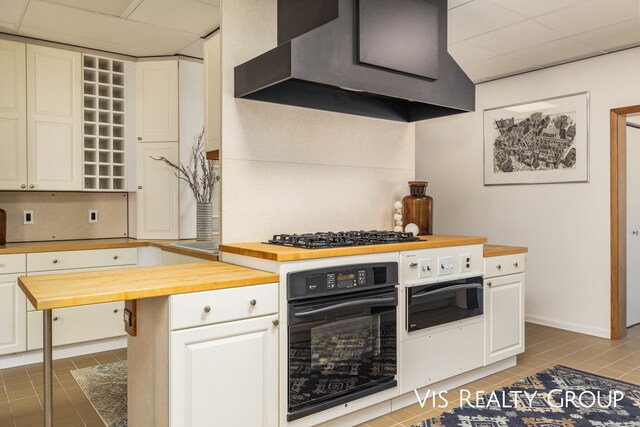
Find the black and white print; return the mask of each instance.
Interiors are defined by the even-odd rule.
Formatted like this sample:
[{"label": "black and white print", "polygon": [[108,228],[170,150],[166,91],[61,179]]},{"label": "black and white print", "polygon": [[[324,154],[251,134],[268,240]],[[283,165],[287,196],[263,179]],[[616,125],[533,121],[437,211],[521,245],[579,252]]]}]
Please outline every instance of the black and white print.
[{"label": "black and white print", "polygon": [[588,180],[587,169],[588,147],[587,143],[588,121],[587,94],[580,94],[567,97],[550,99],[495,109],[485,111],[485,184],[509,184],[571,182],[579,182]]}]

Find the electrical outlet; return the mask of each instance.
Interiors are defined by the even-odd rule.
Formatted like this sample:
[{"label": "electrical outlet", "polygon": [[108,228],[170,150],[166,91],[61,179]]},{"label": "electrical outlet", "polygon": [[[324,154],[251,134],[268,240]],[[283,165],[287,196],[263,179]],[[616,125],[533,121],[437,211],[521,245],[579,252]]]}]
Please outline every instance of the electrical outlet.
[{"label": "electrical outlet", "polygon": [[438,274],[440,275],[444,275],[453,274],[454,272],[454,257],[452,256],[448,256],[446,257],[442,257],[438,258]]},{"label": "electrical outlet", "polygon": [[419,262],[419,277],[422,278],[427,278],[432,276],[432,263],[430,258],[426,258],[428,259],[420,259]]},{"label": "electrical outlet", "polygon": [[32,210],[24,210],[23,213],[23,224],[26,225],[30,225],[34,224],[34,214]]},{"label": "electrical outlet", "polygon": [[461,272],[467,272],[471,271],[471,255],[467,253],[468,254],[461,254],[460,257],[460,266]]},{"label": "electrical outlet", "polygon": [[97,223],[98,221],[98,210],[89,210],[89,212],[88,219],[89,223]]}]

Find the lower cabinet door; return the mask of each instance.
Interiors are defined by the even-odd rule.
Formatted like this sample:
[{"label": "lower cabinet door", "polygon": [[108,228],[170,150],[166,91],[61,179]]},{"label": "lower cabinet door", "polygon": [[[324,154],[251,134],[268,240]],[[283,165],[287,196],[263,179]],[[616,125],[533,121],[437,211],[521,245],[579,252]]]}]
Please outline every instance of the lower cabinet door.
[{"label": "lower cabinet door", "polygon": [[516,274],[485,280],[485,329],[486,333],[485,354],[485,364],[490,364],[518,354],[523,352],[525,348],[524,325],[524,290],[525,278],[524,274]]},{"label": "lower cabinet door", "polygon": [[170,427],[181,427],[242,426],[248,427],[277,426],[278,418],[278,336],[277,315],[273,315],[171,332],[170,379]]},{"label": "lower cabinet door", "polygon": [[18,275],[2,275],[0,278],[0,355],[26,351],[26,298],[23,292],[19,288],[17,284],[17,279]]},{"label": "lower cabinet door", "polygon": [[[124,335],[123,311],[124,307],[124,302],[114,302],[59,309],[53,309],[52,314],[53,319],[52,326],[52,340],[53,346],[63,345],[113,337]],[[43,317],[41,311],[29,311],[27,315],[28,333],[27,350],[41,349],[43,345]]]}]

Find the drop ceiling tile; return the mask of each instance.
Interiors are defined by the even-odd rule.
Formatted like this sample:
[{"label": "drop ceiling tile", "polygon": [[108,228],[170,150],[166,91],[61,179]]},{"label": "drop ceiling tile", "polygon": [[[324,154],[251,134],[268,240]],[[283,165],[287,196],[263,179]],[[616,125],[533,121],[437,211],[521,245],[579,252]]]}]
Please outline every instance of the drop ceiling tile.
[{"label": "drop ceiling tile", "polygon": [[597,55],[603,53],[597,48],[569,38],[564,38],[509,54],[508,56],[514,59],[521,61],[530,65],[543,67],[562,63]]},{"label": "drop ceiling tile", "polygon": [[563,38],[563,35],[531,20],[528,20],[465,40],[467,42],[502,54],[524,49],[532,46],[541,44],[558,39]]},{"label": "drop ceiling tile", "polygon": [[574,5],[586,1],[584,0],[489,0],[492,2],[502,6],[527,17],[533,17],[548,13]]},{"label": "drop ceiling tile", "polygon": [[18,23],[23,13],[28,0],[0,0],[0,14],[1,18],[0,21],[7,23]]},{"label": "drop ceiling tile", "polygon": [[493,78],[497,78],[522,72],[537,68],[523,61],[503,55],[469,64],[467,64],[462,66],[463,70],[471,76],[476,76],[477,80],[487,80]]},{"label": "drop ceiling tile", "polygon": [[192,34],[174,30],[84,11],[43,2],[31,1],[18,32],[25,35],[31,35],[33,31],[54,33],[61,37],[82,39],[86,41],[107,42],[112,45],[128,46],[143,51],[156,52],[160,51],[174,53],[193,42],[197,37]]},{"label": "drop ceiling tile", "polygon": [[448,0],[448,9],[452,9],[474,0]]},{"label": "drop ceiling tile", "polygon": [[448,39],[449,43],[454,43],[460,41],[491,31],[514,24],[524,20],[522,16],[500,6],[485,0],[475,0],[450,10],[448,13],[449,20],[448,25]]},{"label": "drop ceiling tile", "polygon": [[636,18],[631,20],[579,34],[572,37],[594,46],[605,51],[611,51],[633,46],[640,45],[640,18]]},{"label": "drop ceiling tile", "polygon": [[203,59],[204,53],[204,44],[205,40],[200,38],[198,39],[180,51],[179,52],[180,54]]},{"label": "drop ceiling tile", "polygon": [[121,16],[135,0],[59,0],[40,0],[42,1],[83,10],[113,16]]},{"label": "drop ceiling tile", "polygon": [[458,64],[467,64],[498,56],[499,54],[490,50],[475,46],[465,41],[462,41],[448,46],[448,53],[454,58]]},{"label": "drop ceiling tile", "polygon": [[591,0],[545,15],[535,18],[536,21],[566,35],[572,35],[592,30],[640,16],[640,2],[637,0]]},{"label": "drop ceiling tile", "polygon": [[164,27],[191,33],[198,35],[203,35],[218,27],[220,23],[220,8],[212,5],[193,0],[155,0],[153,1],[145,0],[138,6],[128,18],[130,20]]}]

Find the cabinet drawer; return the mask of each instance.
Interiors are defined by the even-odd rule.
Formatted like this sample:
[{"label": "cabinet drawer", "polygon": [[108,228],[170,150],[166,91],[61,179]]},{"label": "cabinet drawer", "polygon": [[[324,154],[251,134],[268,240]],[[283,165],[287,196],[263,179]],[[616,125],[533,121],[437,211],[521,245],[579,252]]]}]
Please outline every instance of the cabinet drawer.
[{"label": "cabinet drawer", "polygon": [[126,265],[137,264],[137,248],[119,248],[117,249],[107,249],[91,250],[36,253],[27,255],[27,272],[61,270]]},{"label": "cabinet drawer", "polygon": [[26,271],[26,254],[10,254],[6,255],[0,255],[0,274],[24,274]]},{"label": "cabinet drawer", "polygon": [[[54,346],[76,343],[119,336],[125,335],[122,317],[124,302],[107,303],[59,309],[53,309],[52,314],[52,341]],[[27,350],[42,349],[43,331],[42,311],[32,311],[27,313]]]},{"label": "cabinet drawer", "polygon": [[278,284],[271,284],[259,285],[186,294],[170,297],[170,318],[171,330],[181,329],[271,314],[278,313]]},{"label": "cabinet drawer", "polygon": [[485,258],[484,262],[485,264],[485,278],[496,277],[505,275],[521,273],[525,271],[525,254],[517,254],[513,255],[508,255],[495,257]]}]

